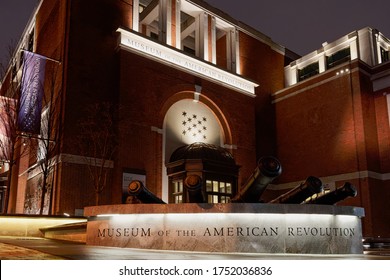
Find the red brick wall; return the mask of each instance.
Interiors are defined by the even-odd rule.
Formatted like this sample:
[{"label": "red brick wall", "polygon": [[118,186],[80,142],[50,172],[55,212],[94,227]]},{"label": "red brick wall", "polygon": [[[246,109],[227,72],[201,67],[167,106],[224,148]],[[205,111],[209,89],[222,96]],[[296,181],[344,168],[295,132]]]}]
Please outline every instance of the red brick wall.
[{"label": "red brick wall", "polygon": [[[310,175],[320,177],[357,171],[357,146],[355,129],[356,121],[354,117],[358,113],[354,107],[355,102],[360,99],[360,93],[355,91],[352,96],[350,75],[346,75],[318,86],[310,88],[317,80],[313,80],[306,83],[306,90],[275,104],[277,129],[276,133],[277,137],[278,156],[284,168],[280,181],[285,182],[301,180]],[[293,93],[298,91],[300,87],[294,87],[285,92]]]},{"label": "red brick wall", "polygon": [[256,139],[257,159],[266,155],[276,155],[275,124],[275,120],[276,114],[272,105],[270,95],[275,92],[284,88],[284,56],[266,44],[257,40],[243,32],[239,32],[240,60],[241,74],[245,77],[252,79],[260,85],[256,89],[256,98],[254,102],[256,105],[256,124],[255,128],[256,134]]}]

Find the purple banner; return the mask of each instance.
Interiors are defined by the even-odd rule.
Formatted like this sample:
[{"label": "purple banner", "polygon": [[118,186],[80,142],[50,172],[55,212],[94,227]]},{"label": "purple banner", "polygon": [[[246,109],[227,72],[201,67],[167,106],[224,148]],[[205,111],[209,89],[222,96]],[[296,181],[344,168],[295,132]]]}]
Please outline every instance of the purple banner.
[{"label": "purple banner", "polygon": [[40,134],[41,115],[42,105],[42,100],[44,92],[44,87],[43,89],[45,74],[45,69],[46,61],[45,57],[26,51],[23,52],[23,72],[21,88],[20,104],[18,118],[18,127],[21,132],[36,134]]}]

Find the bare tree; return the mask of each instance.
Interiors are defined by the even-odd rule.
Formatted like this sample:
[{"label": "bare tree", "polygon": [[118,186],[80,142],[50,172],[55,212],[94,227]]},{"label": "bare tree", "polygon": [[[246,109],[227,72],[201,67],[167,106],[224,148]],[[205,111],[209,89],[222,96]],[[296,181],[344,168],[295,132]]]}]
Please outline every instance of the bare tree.
[{"label": "bare tree", "polygon": [[20,98],[20,79],[21,75],[15,66],[10,68],[10,72],[7,72],[5,67],[0,67],[2,79],[0,99],[0,161],[2,165],[8,164],[7,177],[7,184],[5,189],[3,213],[8,213],[8,208],[11,188],[12,184],[13,170],[17,162],[25,155],[28,150],[29,139],[23,139],[19,133],[17,121]]},{"label": "bare tree", "polygon": [[92,180],[95,194],[95,204],[99,206],[100,195],[107,185],[113,167],[112,161],[117,145],[115,129],[115,118],[117,110],[113,104],[109,102],[103,102],[91,104],[85,109],[84,119],[79,122],[79,134],[76,140],[79,148],[79,153],[83,156],[87,166],[91,180]]},{"label": "bare tree", "polygon": [[[59,148],[59,141],[61,133],[60,126],[60,121],[62,109],[62,96],[58,79],[57,63],[51,63],[46,69],[46,79],[38,81],[34,73],[31,76],[23,74],[21,69],[14,72],[8,72],[5,78],[6,84],[2,84],[0,115],[0,127],[4,130],[3,137],[0,137],[0,154],[3,160],[9,162],[8,179],[8,183],[5,200],[5,211],[7,211],[9,202],[9,195],[11,190],[13,174],[13,166],[24,156],[29,155],[28,163],[36,163],[29,166],[30,171],[40,167],[40,176],[37,188],[31,186],[30,181],[27,185],[27,190],[25,200],[25,213],[38,214],[43,215],[45,207],[45,201],[47,201],[46,205],[49,213],[51,208],[51,202],[50,195],[52,194],[53,180],[53,171],[55,167]],[[39,82],[42,89],[42,102],[32,98],[29,103],[24,103],[23,99],[21,95],[23,85],[27,85],[27,88],[33,86],[34,82]],[[34,127],[33,131],[25,130],[30,125]],[[20,114],[24,104],[27,110]],[[40,119],[34,120],[35,115],[40,115]],[[37,122],[38,128],[35,128]],[[43,107],[42,111],[40,103]],[[18,119],[23,115],[23,118]]]},{"label": "bare tree", "polygon": [[54,170],[58,159],[60,144],[60,140],[62,133],[61,127],[62,105],[62,91],[58,89],[56,82],[56,70],[48,77],[46,84],[43,103],[45,106],[42,111],[40,133],[36,138],[35,144],[37,163],[41,171],[41,178],[38,183],[38,187],[40,194],[40,200],[39,213],[40,215],[44,214],[44,209],[47,208],[47,213],[50,214],[54,181]]}]

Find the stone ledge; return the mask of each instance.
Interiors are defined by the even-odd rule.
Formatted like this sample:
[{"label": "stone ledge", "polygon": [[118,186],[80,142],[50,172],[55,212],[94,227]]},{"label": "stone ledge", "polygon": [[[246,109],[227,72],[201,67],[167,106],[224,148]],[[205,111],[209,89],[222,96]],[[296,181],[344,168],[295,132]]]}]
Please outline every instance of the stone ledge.
[{"label": "stone ledge", "polygon": [[18,215],[17,215],[4,215],[0,217],[0,224],[2,225],[0,228],[0,236],[9,236],[32,237],[43,237],[43,232],[39,229],[47,227],[59,226],[65,224],[84,222],[86,222],[86,219],[79,217],[75,218],[71,217],[55,216]]},{"label": "stone ledge", "polygon": [[40,230],[43,234],[45,238],[58,240],[73,241],[73,242],[86,243],[86,234],[87,222],[81,222],[77,223],[65,224],[49,227],[41,228]]},{"label": "stone ledge", "polygon": [[364,209],[362,208],[349,206],[319,205],[284,204],[250,203],[206,204],[208,203],[201,204],[188,203],[184,204],[123,204],[86,207],[84,210],[84,215],[90,219],[91,217],[100,215],[121,214],[147,214],[170,213],[258,213],[301,214],[350,215],[360,217],[364,217]]}]

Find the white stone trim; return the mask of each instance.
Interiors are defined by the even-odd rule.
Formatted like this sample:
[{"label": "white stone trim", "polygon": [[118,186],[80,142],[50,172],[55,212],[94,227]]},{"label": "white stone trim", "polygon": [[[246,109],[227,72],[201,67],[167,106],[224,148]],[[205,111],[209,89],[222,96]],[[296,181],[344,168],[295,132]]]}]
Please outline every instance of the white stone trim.
[{"label": "white stone trim", "polygon": [[133,0],[133,12],[132,16],[133,22],[132,21],[133,30],[139,32],[139,0]]},{"label": "white stone trim", "polygon": [[233,150],[233,149],[237,149],[237,145],[231,144],[225,144],[224,143],[223,148]]},{"label": "white stone trim", "polygon": [[152,133],[153,132],[157,132],[159,134],[163,134],[163,129],[153,126],[151,128]]},{"label": "white stone trim", "polygon": [[[84,165],[100,166],[101,165],[103,160],[91,157],[86,157],[78,155],[66,154],[60,154],[59,156],[58,163],[62,162],[63,163],[79,164]],[[114,161],[112,160],[106,160],[104,166],[106,168],[113,168],[114,166]]]},{"label": "white stone trim", "polygon": [[[343,77],[340,75],[335,75],[331,77],[314,84],[296,91],[294,91],[290,93],[289,94],[279,98],[277,98],[270,103],[274,104],[284,100],[297,95],[308,90],[312,89],[332,81],[341,77]],[[280,90],[271,95],[272,96],[276,96],[281,94],[285,91],[289,89],[287,88]],[[357,67],[356,67],[348,71],[351,73],[353,73],[358,71],[363,72],[362,70],[361,70]],[[326,73],[326,72],[319,74],[310,78],[306,80],[304,80],[305,82],[310,80],[311,79],[317,78]],[[340,68],[346,67],[350,63],[346,63],[341,65]],[[336,69],[332,69],[333,71],[339,68],[334,68]],[[367,72],[364,73],[369,75]]]},{"label": "white stone trim", "polygon": [[132,32],[120,28],[116,31],[120,33],[119,40],[119,47],[151,59],[158,61],[167,65],[192,74],[198,76],[202,77],[211,81],[234,89],[251,97],[255,97],[255,88],[260,85],[243,77],[221,69],[202,60],[197,59],[171,48],[148,39]]}]

